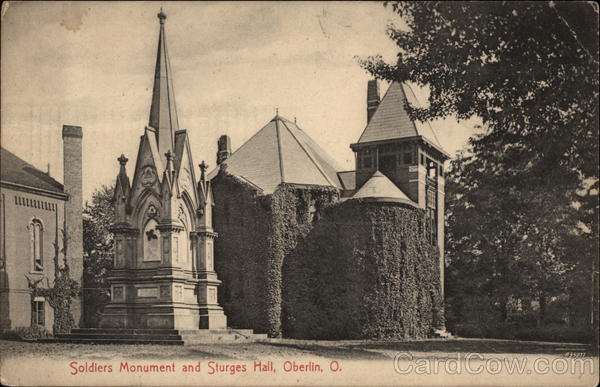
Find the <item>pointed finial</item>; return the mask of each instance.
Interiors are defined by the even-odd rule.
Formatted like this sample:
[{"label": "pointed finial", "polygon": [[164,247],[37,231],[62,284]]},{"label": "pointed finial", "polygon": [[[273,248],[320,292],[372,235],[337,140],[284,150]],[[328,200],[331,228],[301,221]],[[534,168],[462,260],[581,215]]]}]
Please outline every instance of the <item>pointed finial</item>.
[{"label": "pointed finial", "polygon": [[203,159],[201,164],[199,164],[199,167],[201,171],[201,181],[204,181],[205,179],[205,173],[209,166],[205,162]]},{"label": "pointed finial", "polygon": [[124,155],[123,153],[117,160],[118,160],[121,166],[125,166],[128,160]]},{"label": "pointed finial", "polygon": [[167,15],[163,12],[162,6],[160,10],[160,11],[157,15],[160,21],[160,24],[164,24],[166,19],[167,19]]},{"label": "pointed finial", "polygon": [[200,169],[202,173],[206,172],[207,168],[208,170],[209,165],[205,163],[204,159],[201,164],[199,164]]},{"label": "pointed finial", "polygon": [[297,122],[297,120],[295,116],[294,118],[294,124],[298,123]]},{"label": "pointed finial", "polygon": [[276,115],[279,115],[279,110],[277,106],[276,109]]}]

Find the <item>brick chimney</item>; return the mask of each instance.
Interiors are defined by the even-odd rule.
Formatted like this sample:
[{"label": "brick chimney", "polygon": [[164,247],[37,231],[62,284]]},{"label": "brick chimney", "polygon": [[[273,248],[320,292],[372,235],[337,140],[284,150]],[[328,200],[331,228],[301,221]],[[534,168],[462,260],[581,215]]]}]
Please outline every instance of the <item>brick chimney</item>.
[{"label": "brick chimney", "polygon": [[225,135],[221,135],[218,141],[217,164],[218,165],[219,165],[228,158],[231,154],[231,142],[229,136]]},{"label": "brick chimney", "polygon": [[[81,285],[83,284],[83,248],[82,231],[83,227],[82,216],[82,208],[83,204],[82,195],[82,128],[78,126],[63,125],[62,131],[63,143],[64,183],[64,190],[69,196],[68,200],[65,204],[65,227],[68,238],[68,244],[67,257],[70,268],[71,277]],[[80,295],[72,304],[72,313],[76,324],[79,325],[82,320],[82,301]]]},{"label": "brick chimney", "polygon": [[380,102],[380,98],[379,87],[376,79],[368,81],[367,94],[367,123],[369,122],[374,114],[378,107]]}]

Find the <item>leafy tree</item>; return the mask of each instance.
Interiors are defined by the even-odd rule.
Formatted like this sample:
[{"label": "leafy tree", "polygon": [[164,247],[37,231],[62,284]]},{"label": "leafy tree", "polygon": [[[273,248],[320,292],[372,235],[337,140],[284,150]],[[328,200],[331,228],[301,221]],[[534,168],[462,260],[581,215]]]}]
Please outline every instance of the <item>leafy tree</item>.
[{"label": "leafy tree", "polygon": [[390,26],[387,32],[399,47],[398,62],[390,65],[377,56],[362,62],[363,66],[379,78],[387,80],[411,81],[430,89],[429,106],[425,108],[407,106],[414,118],[426,120],[456,115],[460,120],[475,116],[480,117],[489,133],[474,143],[476,153],[493,147],[504,152],[509,152],[515,169],[527,167],[533,177],[566,178],[570,172],[580,172],[582,179],[567,178],[566,183],[578,183],[588,177],[598,178],[598,49],[597,14],[590,3],[519,2],[396,2],[391,6],[407,23],[409,31]]},{"label": "leafy tree", "polygon": [[[393,2],[390,7],[406,21],[407,28],[389,27],[388,32],[399,48],[397,63],[388,64],[379,55],[362,61],[362,66],[381,80],[413,82],[430,90],[427,107],[405,106],[414,119],[427,120],[452,116],[462,120],[478,116],[483,122],[483,133],[472,138],[465,153],[452,162],[452,172],[447,176],[448,219],[448,255],[447,288],[449,320],[476,316],[480,323],[497,319],[507,322],[515,299],[526,301],[525,307],[537,302],[536,319],[539,326],[545,325],[547,303],[565,297],[573,298],[592,285],[590,270],[597,275],[598,217],[598,56],[597,11],[590,2]],[[580,281],[587,269],[587,281]]]},{"label": "leafy tree", "polygon": [[84,290],[83,294],[85,310],[84,319],[86,326],[91,327],[96,326],[102,309],[109,299],[109,285],[106,279],[113,264],[113,234],[109,231],[114,218],[114,211],[112,202],[114,187],[103,185],[92,194],[91,204],[87,202],[84,209],[83,230],[84,272]]}]

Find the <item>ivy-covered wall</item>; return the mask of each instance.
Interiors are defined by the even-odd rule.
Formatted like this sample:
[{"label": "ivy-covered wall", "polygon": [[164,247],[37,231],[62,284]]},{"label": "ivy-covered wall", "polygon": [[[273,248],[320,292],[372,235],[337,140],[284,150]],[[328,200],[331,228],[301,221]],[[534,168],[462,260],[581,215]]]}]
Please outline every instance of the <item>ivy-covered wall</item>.
[{"label": "ivy-covered wall", "polygon": [[321,219],[303,241],[287,256],[283,267],[284,321],[284,336],[309,339],[418,338],[427,337],[434,324],[434,314],[440,310],[439,287],[438,250],[423,239],[423,217],[422,210],[393,203],[378,203],[349,200],[326,209]]},{"label": "ivy-covered wall", "polygon": [[219,301],[225,310],[231,327],[242,328],[250,328],[273,337],[281,337],[282,305],[282,267],[285,257],[312,228],[313,223],[319,218],[320,211],[338,198],[338,191],[333,188],[313,186],[302,186],[283,184],[271,195],[263,195],[254,187],[223,171],[211,181],[215,202],[213,225],[219,236],[215,242],[215,269],[223,283],[220,290]]},{"label": "ivy-covered wall", "polygon": [[351,200],[339,203],[339,192],[333,188],[282,184],[272,195],[264,195],[252,185],[222,171],[212,181],[215,202],[214,227],[219,236],[215,242],[215,268],[222,282],[218,299],[228,317],[229,326],[236,328],[250,328],[273,337],[281,336],[316,339],[389,338],[425,337],[431,329],[439,293],[438,253],[436,248],[428,244],[423,237],[423,210],[391,203],[373,203]]},{"label": "ivy-covered wall", "polygon": [[215,242],[215,269],[222,283],[219,292],[219,303],[223,307],[228,318],[228,325],[235,328],[252,328],[259,332],[267,332],[265,295],[267,291],[267,273],[265,269],[268,258],[268,237],[270,233],[269,198],[258,196],[256,190],[252,187],[225,173],[221,173],[211,181],[215,203],[213,211],[213,227],[219,235]]}]

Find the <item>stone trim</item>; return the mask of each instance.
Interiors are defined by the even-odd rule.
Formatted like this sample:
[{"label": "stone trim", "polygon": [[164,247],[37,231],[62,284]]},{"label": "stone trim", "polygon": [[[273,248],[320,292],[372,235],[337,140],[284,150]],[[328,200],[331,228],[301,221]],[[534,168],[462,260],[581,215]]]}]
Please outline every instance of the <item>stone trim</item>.
[{"label": "stone trim", "polygon": [[115,224],[110,227],[110,231],[116,234],[129,235],[130,235],[134,236],[139,234],[139,230],[135,228],[131,227],[127,224]]},{"label": "stone trim", "polygon": [[64,193],[51,191],[43,189],[32,187],[10,182],[6,181],[0,181],[0,186],[16,190],[49,197],[58,199],[66,201],[69,199],[69,195]]},{"label": "stone trim", "polygon": [[33,199],[15,195],[15,205],[36,208],[54,212],[57,210],[57,204],[41,200]]},{"label": "stone trim", "polygon": [[214,239],[215,239],[218,237],[218,233],[213,231],[193,231],[189,233],[192,236],[199,236],[210,237]]}]

